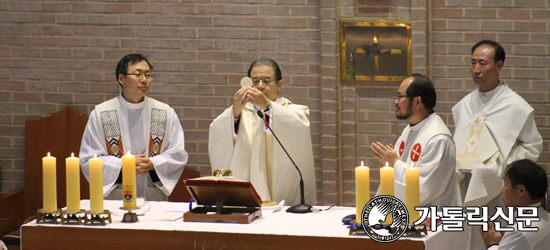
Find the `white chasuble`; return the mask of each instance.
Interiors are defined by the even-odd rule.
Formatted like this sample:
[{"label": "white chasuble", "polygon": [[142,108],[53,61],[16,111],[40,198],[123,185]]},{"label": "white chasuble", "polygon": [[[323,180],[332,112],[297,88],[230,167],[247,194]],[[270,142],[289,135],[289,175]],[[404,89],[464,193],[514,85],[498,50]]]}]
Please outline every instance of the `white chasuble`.
[{"label": "white chasuble", "polygon": [[431,205],[436,206],[454,206],[459,202],[456,188],[455,165],[455,147],[450,132],[440,117],[434,112],[417,124],[413,126],[410,125],[405,128],[396,143],[394,147],[400,158],[394,165],[395,175],[394,196],[405,202],[406,200],[406,169],[411,167],[411,162],[419,171],[420,197],[420,206],[427,206]]},{"label": "white chasuble", "polygon": [[121,95],[96,106],[95,110],[91,114],[84,134],[80,152],[80,159],[83,173],[89,181],[89,172],[88,159],[96,154],[103,159],[104,196],[108,199],[122,199],[122,186],[115,183],[121,171],[122,165],[121,156],[129,151],[135,155],[144,155],[152,161],[158,182],[151,180],[150,174],[138,175],[136,181],[137,197],[144,197],[148,200],[166,200],[167,196],[171,193],[183,171],[184,165],[187,161],[187,153],[184,147],[183,131],[177,115],[168,105],[147,97],[141,103],[131,103],[126,101]]},{"label": "white chasuble", "polygon": [[[234,139],[234,116],[231,107],[227,109],[212,122],[209,133],[209,155],[212,169],[231,169],[235,178],[245,181],[250,181],[258,193],[264,201],[270,200],[277,201],[285,200],[286,204],[293,205],[300,202],[299,174],[290,160],[270,133],[266,131],[264,122],[257,114],[254,105],[248,103],[243,110],[239,123],[236,139]],[[272,105],[272,115],[270,119],[270,126],[290,155],[303,175],[305,192],[305,202],[311,205],[316,204],[315,173],[314,174],[313,156],[308,116],[310,111],[306,106],[293,104],[288,99],[280,97]]]},{"label": "white chasuble", "polygon": [[454,106],[452,110],[455,127],[454,139],[457,146],[457,170],[461,173],[457,176],[462,181],[460,190],[465,206],[502,205],[499,195],[503,184],[502,180],[507,165],[515,160],[526,159],[537,160],[542,149],[542,138],[537,129],[534,119],[533,108],[522,98],[508,87],[506,83],[502,82],[494,89],[485,93],[478,89],[470,93]]}]

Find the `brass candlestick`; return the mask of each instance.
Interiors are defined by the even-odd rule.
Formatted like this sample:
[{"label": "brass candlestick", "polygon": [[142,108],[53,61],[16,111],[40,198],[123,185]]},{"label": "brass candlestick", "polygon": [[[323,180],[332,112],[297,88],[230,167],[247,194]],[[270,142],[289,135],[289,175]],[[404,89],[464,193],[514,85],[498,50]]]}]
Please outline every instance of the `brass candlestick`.
[{"label": "brass candlestick", "polygon": [[44,223],[52,222],[56,224],[60,224],[59,223],[58,219],[61,217],[61,210],[57,209],[59,210],[51,212],[45,212],[42,208],[37,211],[37,218],[36,222],[37,224]]},{"label": "brass candlestick", "polygon": [[86,212],[86,210],[82,209],[78,212],[69,212],[65,210],[62,211],[60,218],[61,224],[69,223],[74,222],[78,223],[78,225],[82,225],[83,221],[83,217],[85,216]]},{"label": "brass candlestick", "polygon": [[104,212],[100,213],[93,213],[89,211],[86,211],[84,218],[84,224],[86,225],[88,224],[101,223],[102,226],[105,226],[107,221],[110,223],[112,223],[112,221],[111,214],[109,210],[104,210]]}]

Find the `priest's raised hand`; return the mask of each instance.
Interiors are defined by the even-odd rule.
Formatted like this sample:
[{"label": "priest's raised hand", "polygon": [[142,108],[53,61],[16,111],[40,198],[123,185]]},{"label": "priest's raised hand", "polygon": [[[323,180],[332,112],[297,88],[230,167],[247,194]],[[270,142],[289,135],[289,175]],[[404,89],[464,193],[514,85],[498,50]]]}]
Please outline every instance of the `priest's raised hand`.
[{"label": "priest's raised hand", "polygon": [[391,144],[389,145],[383,145],[381,142],[371,143],[371,148],[373,156],[383,164],[387,162],[390,167],[393,167],[395,163],[399,158],[396,151],[395,151],[393,146]]},{"label": "priest's raised hand", "polygon": [[246,86],[244,86],[239,89],[235,94],[233,98],[234,103],[232,107],[234,116],[236,118],[240,117],[242,111],[248,102],[247,94],[250,87]]}]

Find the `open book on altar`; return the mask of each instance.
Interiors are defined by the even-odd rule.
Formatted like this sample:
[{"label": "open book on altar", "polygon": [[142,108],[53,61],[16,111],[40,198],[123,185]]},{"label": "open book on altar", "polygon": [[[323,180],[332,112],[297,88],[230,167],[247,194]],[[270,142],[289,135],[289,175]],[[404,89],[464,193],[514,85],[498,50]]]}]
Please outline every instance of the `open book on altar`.
[{"label": "open book on altar", "polygon": [[223,206],[261,207],[261,199],[250,182],[242,181],[232,177],[225,177],[206,176],[208,177],[203,177],[185,180],[186,187],[197,203],[199,205],[216,205],[218,198],[218,194],[224,194],[223,202]]}]

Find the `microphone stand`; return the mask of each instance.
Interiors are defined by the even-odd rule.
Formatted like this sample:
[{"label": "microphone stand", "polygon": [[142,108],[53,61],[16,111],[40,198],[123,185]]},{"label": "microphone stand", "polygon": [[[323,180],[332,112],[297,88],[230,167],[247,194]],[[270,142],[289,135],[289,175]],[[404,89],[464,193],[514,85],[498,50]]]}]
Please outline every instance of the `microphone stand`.
[{"label": "microphone stand", "polygon": [[267,122],[264,118],[264,116],[261,110],[258,110],[257,113],[259,117],[263,120],[269,130],[270,130],[274,137],[282,148],[297,170],[300,176],[300,196],[301,200],[300,203],[290,207],[286,210],[286,212],[295,213],[307,213],[312,212],[312,206],[307,204],[305,204],[304,191],[304,184],[301,172],[282,144],[277,137]]}]

